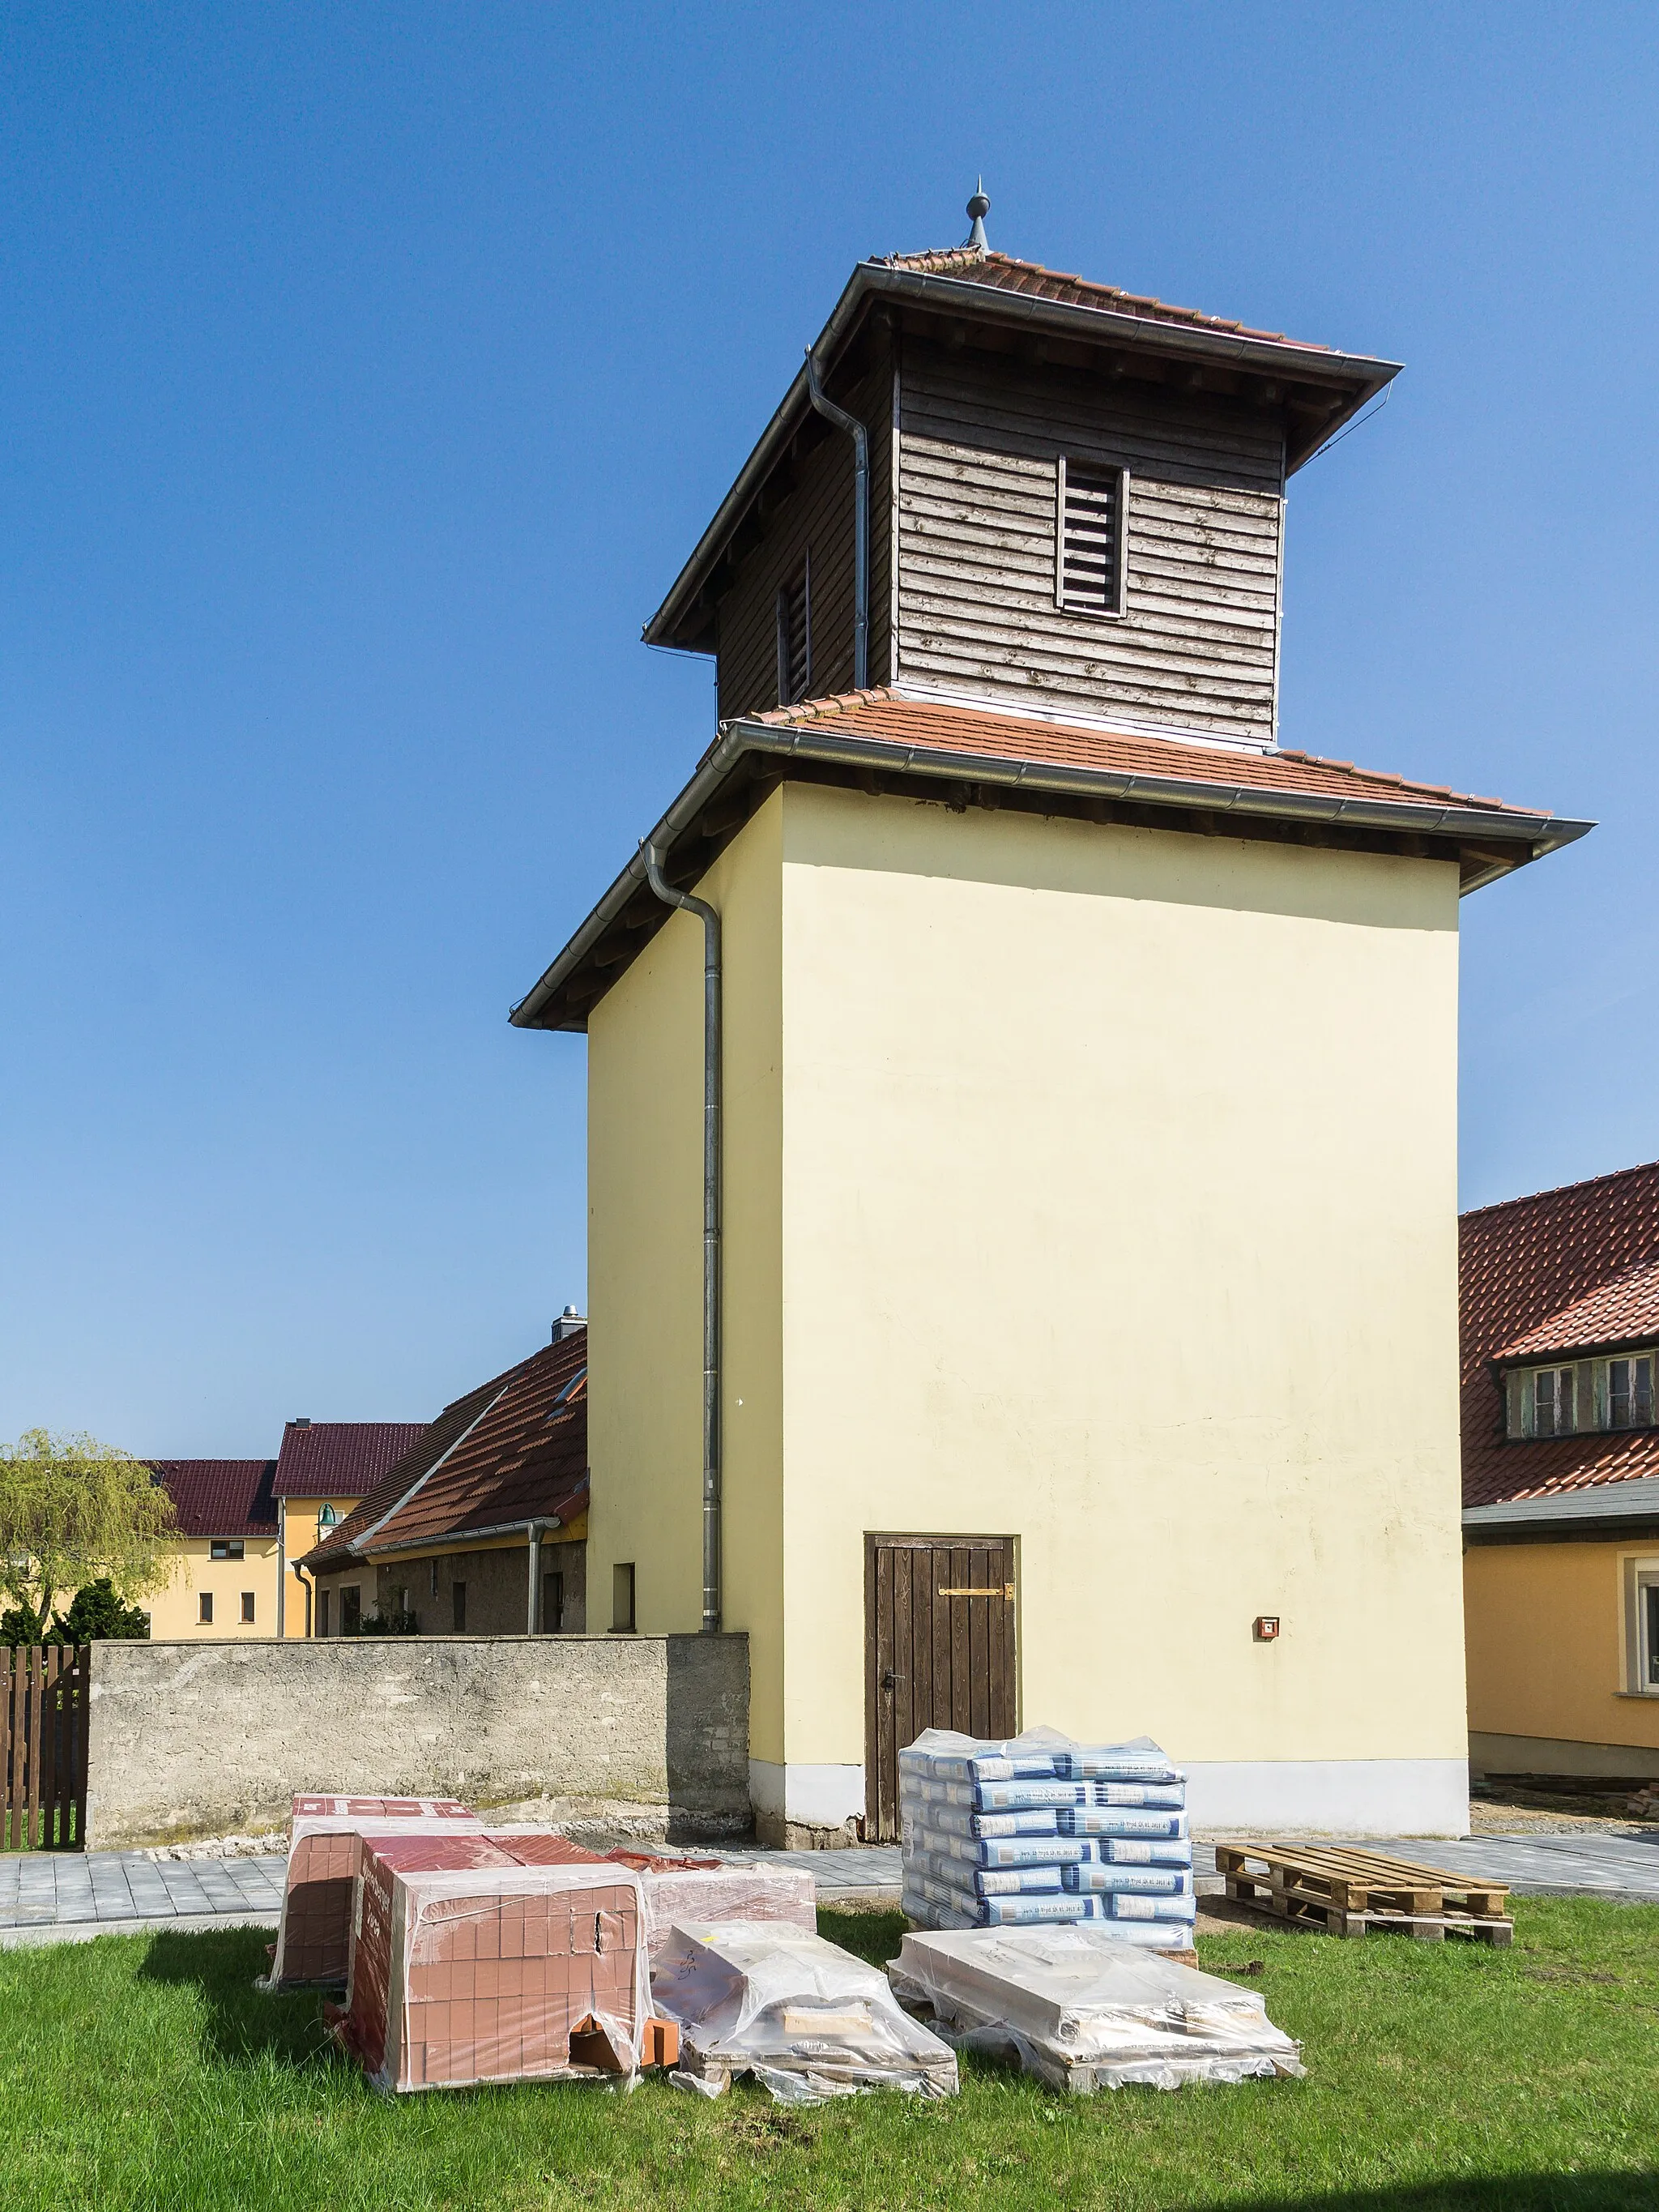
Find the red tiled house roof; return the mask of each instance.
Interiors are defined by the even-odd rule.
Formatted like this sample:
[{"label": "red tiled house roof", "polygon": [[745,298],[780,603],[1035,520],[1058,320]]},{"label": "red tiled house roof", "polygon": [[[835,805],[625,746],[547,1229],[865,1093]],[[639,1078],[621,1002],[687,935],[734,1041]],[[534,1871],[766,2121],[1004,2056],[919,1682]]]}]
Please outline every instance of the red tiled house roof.
[{"label": "red tiled house roof", "polygon": [[1460,1223],[1463,1490],[1465,1507],[1562,1493],[1659,1474],[1659,1430],[1586,1431],[1565,1437],[1506,1443],[1495,1360],[1586,1355],[1659,1338],[1659,1162],[1471,1212]]},{"label": "red tiled house roof", "polygon": [[396,1550],[522,1527],[532,1518],[569,1525],[587,1506],[586,1336],[584,1329],[551,1345],[447,1407],[424,1438],[301,1564],[313,1572]]},{"label": "red tiled house roof", "polygon": [[288,1422],[284,1428],[273,1489],[276,1497],[362,1497],[419,1440],[428,1425],[422,1422]]},{"label": "red tiled house roof", "polygon": [[964,246],[950,249],[881,257],[877,266],[970,282],[998,290],[1188,329],[1231,335],[1315,352],[1329,352],[1331,349],[1305,341],[1291,341],[1282,332],[1254,328],[1239,322],[1177,306],[976,246]]},{"label": "red tiled house roof", "polygon": [[180,1534],[190,1538],[276,1538],[278,1517],[272,1487],[276,1462],[266,1460],[151,1460],[143,1462],[155,1473],[173,1499]]},{"label": "red tiled house roof", "polygon": [[764,728],[839,732],[899,748],[1080,769],[1210,787],[1220,805],[1237,793],[1254,792],[1403,807],[1413,805],[1537,818],[1539,811],[1297,751],[1280,750],[1267,752],[1187,743],[1161,737],[1137,736],[1060,720],[1002,714],[976,707],[924,702],[881,689],[765,711],[744,719]]},{"label": "red tiled house roof", "polygon": [[[922,700],[880,687],[730,720],[647,840],[661,854],[687,848],[698,856],[684,880],[692,883],[779,776],[944,799],[951,805],[990,805],[1220,835],[1318,842],[1455,860],[1465,890],[1581,836],[1589,824],[1312,755],[1130,734],[1087,722]],[[584,1029],[589,1011],[662,927],[669,910],[647,888],[643,860],[636,854],[510,1018],[520,1027]]]}]

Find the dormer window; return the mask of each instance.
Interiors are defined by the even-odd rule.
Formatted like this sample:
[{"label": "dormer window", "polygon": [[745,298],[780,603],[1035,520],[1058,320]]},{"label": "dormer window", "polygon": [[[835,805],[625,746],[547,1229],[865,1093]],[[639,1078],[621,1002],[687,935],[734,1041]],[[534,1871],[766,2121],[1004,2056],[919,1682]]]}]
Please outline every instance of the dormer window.
[{"label": "dormer window", "polygon": [[1654,1356],[1650,1352],[1609,1359],[1606,1364],[1606,1425],[1609,1429],[1620,1430],[1653,1425],[1655,1418],[1654,1391]]},{"label": "dormer window", "polygon": [[795,704],[811,696],[812,670],[810,553],[804,556],[795,576],[780,586],[776,595],[776,636],[778,704],[784,706]]},{"label": "dormer window", "polygon": [[1576,1370],[1571,1365],[1540,1368],[1510,1377],[1510,1435],[1533,1438],[1548,1438],[1573,1433],[1577,1426]]},{"label": "dormer window", "polygon": [[1065,612],[1110,617],[1122,615],[1125,605],[1128,471],[1061,455],[1056,465],[1056,604]]},{"label": "dormer window", "polygon": [[1659,1352],[1649,1351],[1508,1371],[1504,1380],[1506,1433],[1510,1439],[1545,1440],[1581,1433],[1620,1431],[1656,1425],[1656,1370],[1659,1369]]}]

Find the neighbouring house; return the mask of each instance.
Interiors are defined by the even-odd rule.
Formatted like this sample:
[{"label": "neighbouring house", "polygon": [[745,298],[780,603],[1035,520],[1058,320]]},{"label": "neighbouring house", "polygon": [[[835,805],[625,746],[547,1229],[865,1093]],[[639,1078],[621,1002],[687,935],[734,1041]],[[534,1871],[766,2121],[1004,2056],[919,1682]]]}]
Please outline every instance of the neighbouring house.
[{"label": "neighbouring house", "polygon": [[862,262],[645,635],[714,659],[720,725],[686,784],[511,1018],[587,1036],[592,1624],[618,1632],[744,1631],[750,1658],[751,1792],[762,1834],[814,1844],[896,1833],[896,1751],[932,1723],[995,1735],[1040,1720],[1095,1739],[1150,1730],[1188,1765],[1202,1822],[1455,1833],[1468,1813],[1458,1477],[1455,1141],[1458,898],[1581,836],[1587,824],[1279,747],[1278,695],[1285,482],[1391,380],[1395,366],[1134,296],[989,251],[979,199],[966,248]]},{"label": "neighbouring house", "polygon": [[275,1634],[280,1590],[279,1517],[273,1486],[277,1462],[269,1460],[151,1460],[147,1462],[172,1497],[180,1534],[170,1547],[176,1557],[173,1579],[142,1602],[150,1614],[153,1640],[272,1638]]},{"label": "neighbouring house", "polygon": [[298,1571],[314,1579],[314,1632],[323,1637],[356,1634],[370,1616],[420,1635],[581,1633],[587,1625],[586,1569],[587,1497],[586,1334],[580,1318],[567,1311],[550,1346],[452,1403],[350,1513],[295,1565]]},{"label": "neighbouring house", "polygon": [[273,1485],[277,1508],[280,1573],[276,1634],[302,1638],[313,1632],[308,1613],[309,1587],[288,1574],[289,1565],[309,1551],[327,1531],[344,1521],[361,1500],[420,1438],[428,1425],[422,1422],[314,1421],[299,1418],[285,1424]]},{"label": "neighbouring house", "polygon": [[1473,1211],[1462,1219],[1463,1526],[1471,1761],[1476,1773],[1659,1778],[1659,1162]]}]

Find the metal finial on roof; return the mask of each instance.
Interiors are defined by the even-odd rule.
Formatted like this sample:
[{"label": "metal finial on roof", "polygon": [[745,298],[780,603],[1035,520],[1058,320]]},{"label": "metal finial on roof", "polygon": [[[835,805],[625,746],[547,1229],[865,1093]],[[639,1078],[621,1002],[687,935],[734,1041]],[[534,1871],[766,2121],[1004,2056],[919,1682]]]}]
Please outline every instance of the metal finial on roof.
[{"label": "metal finial on roof", "polygon": [[966,211],[971,218],[971,228],[967,246],[982,251],[988,251],[988,241],[984,225],[984,219],[990,210],[991,201],[983,191],[982,176],[977,180],[975,191],[967,204]]}]

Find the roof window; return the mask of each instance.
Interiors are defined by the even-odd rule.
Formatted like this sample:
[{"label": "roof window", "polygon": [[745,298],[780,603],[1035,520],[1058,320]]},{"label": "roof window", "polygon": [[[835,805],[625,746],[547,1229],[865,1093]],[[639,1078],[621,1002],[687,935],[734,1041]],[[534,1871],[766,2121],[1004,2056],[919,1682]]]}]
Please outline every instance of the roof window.
[{"label": "roof window", "polygon": [[1056,465],[1056,603],[1064,612],[1113,617],[1124,612],[1126,584],[1126,529],[1129,479],[1127,471],[1060,456]]}]

